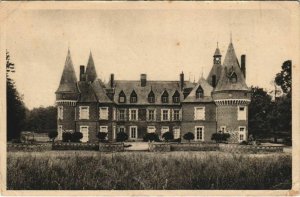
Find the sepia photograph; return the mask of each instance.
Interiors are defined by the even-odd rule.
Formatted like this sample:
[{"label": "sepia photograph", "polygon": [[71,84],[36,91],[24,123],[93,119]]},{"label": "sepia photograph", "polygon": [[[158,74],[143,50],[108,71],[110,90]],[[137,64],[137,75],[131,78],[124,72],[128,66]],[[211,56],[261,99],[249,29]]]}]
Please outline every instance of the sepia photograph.
[{"label": "sepia photograph", "polygon": [[5,13],[1,15],[1,62],[6,63],[3,79],[3,94],[1,101],[3,140],[1,145],[3,170],[1,174],[2,190],[20,195],[19,191],[70,191],[74,190],[91,191],[126,191],[129,196],[138,190],[151,192],[165,190],[192,191],[196,193],[172,193],[176,195],[188,194],[203,195],[202,191],[221,191],[220,195],[225,195],[227,191],[240,191],[232,194],[239,195],[242,190],[267,191],[281,191],[280,195],[299,195],[299,184],[296,180],[295,161],[300,158],[294,154],[299,141],[299,124],[293,116],[300,100],[291,104],[298,92],[292,95],[292,88],[300,80],[292,78],[299,67],[299,4],[287,1],[280,2],[69,2],[3,2],[1,6]]}]

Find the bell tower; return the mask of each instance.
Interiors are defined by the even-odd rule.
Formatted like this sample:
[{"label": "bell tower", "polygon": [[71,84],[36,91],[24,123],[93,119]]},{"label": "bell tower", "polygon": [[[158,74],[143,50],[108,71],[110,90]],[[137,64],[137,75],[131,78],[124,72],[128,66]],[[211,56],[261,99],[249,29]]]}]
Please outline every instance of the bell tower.
[{"label": "bell tower", "polygon": [[214,88],[217,86],[218,81],[219,81],[222,69],[221,60],[222,56],[220,50],[218,46],[218,41],[217,43],[217,47],[213,56],[213,65],[211,69],[207,78],[208,83]]},{"label": "bell tower", "polygon": [[213,56],[213,63],[216,64],[221,65],[221,59],[222,55],[221,55],[218,45],[218,41],[217,43],[217,47]]}]

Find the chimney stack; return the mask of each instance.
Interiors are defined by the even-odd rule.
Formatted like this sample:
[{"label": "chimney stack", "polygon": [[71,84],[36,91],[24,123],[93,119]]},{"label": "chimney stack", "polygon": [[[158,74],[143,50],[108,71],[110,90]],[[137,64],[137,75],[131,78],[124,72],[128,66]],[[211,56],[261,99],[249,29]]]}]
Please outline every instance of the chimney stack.
[{"label": "chimney stack", "polygon": [[244,76],[245,79],[246,77],[246,55],[241,55],[241,70]]},{"label": "chimney stack", "polygon": [[145,87],[147,82],[147,75],[146,74],[142,74],[140,75],[141,87]]},{"label": "chimney stack", "polygon": [[85,66],[84,65],[80,65],[80,76],[79,77],[80,81],[85,81],[86,77],[85,76]]},{"label": "chimney stack", "polygon": [[216,86],[216,75],[212,75],[212,87],[215,88]]},{"label": "chimney stack", "polygon": [[180,75],[180,86],[181,90],[183,90],[184,82],[184,74],[182,70],[182,73]]},{"label": "chimney stack", "polygon": [[110,87],[113,88],[114,86],[114,74],[112,73],[110,77]]}]

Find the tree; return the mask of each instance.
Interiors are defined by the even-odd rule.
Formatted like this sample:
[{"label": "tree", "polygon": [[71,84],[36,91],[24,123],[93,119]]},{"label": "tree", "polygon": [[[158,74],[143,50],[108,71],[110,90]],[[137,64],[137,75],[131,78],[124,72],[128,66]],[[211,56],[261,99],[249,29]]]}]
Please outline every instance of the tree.
[{"label": "tree", "polygon": [[189,143],[191,139],[192,141],[195,137],[193,133],[191,132],[187,132],[189,133],[185,133],[183,137],[184,139],[189,141]]},{"label": "tree", "polygon": [[71,136],[71,142],[81,142],[79,141],[83,138],[83,134],[80,132],[73,132]]},{"label": "tree", "polygon": [[166,132],[162,135],[162,139],[163,137],[165,141],[166,139],[167,143],[169,140],[173,140],[174,138],[174,137],[173,133],[169,131],[170,132]]},{"label": "tree", "polygon": [[55,139],[58,135],[58,132],[56,131],[50,131],[48,134],[49,139],[52,140],[53,143]]},{"label": "tree", "polygon": [[6,51],[6,74],[7,104],[7,141],[9,141],[13,139],[18,139],[20,138],[20,134],[24,125],[25,114],[26,110],[25,106],[22,100],[22,97],[18,92],[16,88],[14,80],[12,78],[13,73],[15,73],[15,64],[11,62],[10,61],[10,56],[8,51]]},{"label": "tree", "polygon": [[100,139],[98,140],[102,142],[106,140],[107,134],[106,132],[98,132],[97,134],[97,138]]},{"label": "tree", "polygon": [[150,142],[156,141],[154,142],[159,142],[160,140],[159,141],[159,136],[155,133],[146,133],[143,138],[143,141],[147,142],[151,141]]},{"label": "tree", "polygon": [[124,132],[118,132],[116,137],[116,141],[119,142],[123,142],[127,140],[128,140],[128,135]]},{"label": "tree", "polygon": [[275,80],[276,84],[280,86],[284,93],[289,97],[291,96],[292,86],[292,78],[291,74],[292,62],[291,60],[288,60],[283,63],[281,68],[282,68],[281,72],[276,74]]}]

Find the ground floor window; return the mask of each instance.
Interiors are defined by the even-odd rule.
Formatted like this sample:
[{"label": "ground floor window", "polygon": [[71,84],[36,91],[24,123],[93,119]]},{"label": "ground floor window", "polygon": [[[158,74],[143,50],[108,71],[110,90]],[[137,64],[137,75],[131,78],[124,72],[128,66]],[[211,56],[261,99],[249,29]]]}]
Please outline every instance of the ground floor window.
[{"label": "ground floor window", "polygon": [[174,137],[174,139],[179,139],[180,137],[180,128],[176,127],[173,129]]},{"label": "ground floor window", "polygon": [[156,128],[154,127],[156,126],[148,126],[147,128],[147,132],[150,133],[155,133]]},{"label": "ground floor window", "polygon": [[104,132],[107,133],[108,131],[108,126],[100,126],[100,132]]},{"label": "ground floor window", "polygon": [[133,139],[137,139],[137,126],[131,126],[130,129],[130,138]]},{"label": "ground floor window", "polygon": [[198,141],[204,141],[204,127],[202,126],[196,126],[195,129],[195,140]]},{"label": "ground floor window", "polygon": [[226,127],[227,126],[221,126],[220,129],[220,131],[224,132],[223,133],[227,132]]},{"label": "ground floor window", "polygon": [[244,126],[240,126],[239,129],[239,142],[246,141],[246,127]]},{"label": "ground floor window", "polygon": [[88,126],[80,126],[80,131],[83,135],[83,139],[82,137],[81,142],[87,142],[88,140],[88,130],[89,132]]},{"label": "ground floor window", "polygon": [[161,135],[165,134],[163,133],[169,132],[169,127],[167,126],[162,126],[161,129]]},{"label": "ground floor window", "polygon": [[62,125],[58,125],[58,140],[62,140]]}]

